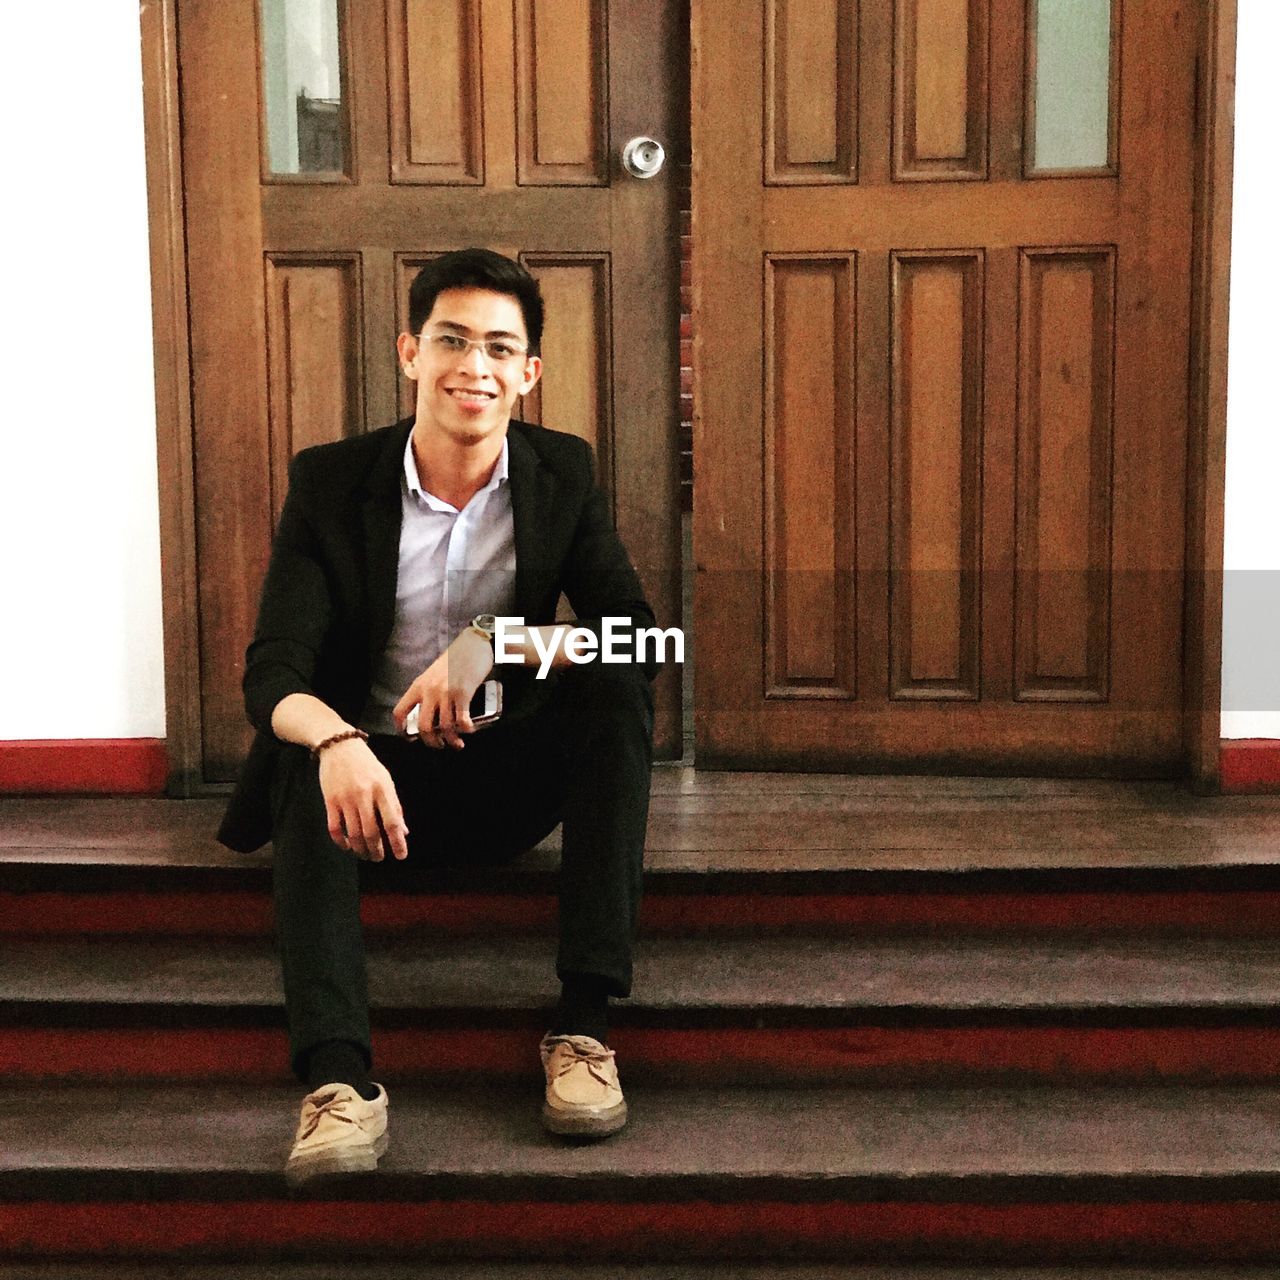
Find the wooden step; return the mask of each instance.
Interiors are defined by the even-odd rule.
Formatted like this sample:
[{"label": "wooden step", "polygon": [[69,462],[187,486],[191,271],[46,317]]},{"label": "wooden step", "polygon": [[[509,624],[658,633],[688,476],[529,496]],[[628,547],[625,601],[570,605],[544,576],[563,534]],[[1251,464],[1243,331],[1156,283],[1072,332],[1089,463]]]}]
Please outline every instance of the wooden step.
[{"label": "wooden step", "polygon": [[[996,932],[1028,928],[1065,931],[1202,931],[1236,935],[1274,933],[1280,918],[1280,797],[1195,798],[1166,783],[1076,783],[1047,780],[862,778],[768,774],[706,774],[669,768],[657,771],[652,799],[642,929],[652,935],[812,930]],[[271,932],[270,854],[234,855],[213,840],[222,802],[144,800],[0,800],[0,934],[158,933],[209,936],[263,936]],[[456,934],[546,932],[553,926],[558,835],[514,864],[485,874],[423,875],[413,893],[378,887],[378,869],[367,868],[363,918],[372,929],[427,927]],[[409,868],[380,868],[396,883]]]},{"label": "wooden step", "polygon": [[391,1097],[392,1144],[376,1175],[341,1179],[290,1198],[281,1175],[300,1099],[297,1087],[9,1087],[0,1092],[0,1240],[9,1258],[67,1256],[271,1258],[286,1248],[293,1257],[590,1258],[733,1257],[994,1262],[1280,1263],[1280,1088],[958,1089],[627,1089],[632,1119],[623,1133],[604,1143],[574,1146],[546,1136],[539,1127],[540,1080],[516,1087],[397,1089]]},{"label": "wooden step", "polygon": [[[613,1042],[637,1080],[732,1081],[1151,1080],[1264,1082],[1280,1077],[1280,939],[1023,937],[879,937],[660,938],[640,943],[633,998],[613,1005]],[[0,948],[0,1076],[12,1079],[288,1079],[278,960],[268,939],[225,939],[212,948],[199,939],[8,939]],[[368,948],[371,1009],[378,1066],[388,1080],[522,1075],[557,995],[553,938],[446,938],[420,933],[374,938]]]},{"label": "wooden step", "polygon": [[[343,1259],[341,1280],[691,1280],[1275,1280],[1274,1269],[1246,1267],[1113,1268],[1108,1266],[1034,1267],[981,1267],[893,1264],[889,1265],[717,1262],[635,1264],[610,1260],[603,1276],[598,1262],[557,1261],[552,1263],[351,1261]],[[207,1264],[86,1262],[75,1263],[74,1280],[248,1280],[243,1263]],[[335,1280],[334,1263],[322,1262],[254,1263],[251,1280]],[[0,1264],[0,1280],[70,1280],[66,1261]]]},{"label": "wooden step", "polygon": [[[1013,870],[1274,865],[1279,861],[1280,796],[1194,797],[1173,783],[698,772],[681,768],[655,769],[647,844],[650,862],[685,871],[800,869],[818,872],[848,870]],[[217,844],[214,835],[225,800],[0,798],[0,849],[9,860],[92,864],[121,859],[137,865],[238,868],[266,866],[268,854],[236,854]]]},{"label": "wooden step", "polygon": [[[812,1264],[777,1261],[765,1263],[676,1262],[635,1264],[610,1260],[603,1275],[598,1262],[557,1261],[552,1263],[351,1261],[343,1259],[340,1274],[343,1280],[688,1280],[1275,1280],[1274,1269],[1236,1266],[1177,1268],[1087,1266],[1055,1267],[981,1267],[893,1264]],[[79,1260],[75,1265],[74,1280],[249,1280],[243,1263],[96,1263]],[[334,1263],[322,1262],[254,1263],[251,1280],[335,1280]],[[70,1280],[66,1261],[0,1264],[0,1280]]]}]

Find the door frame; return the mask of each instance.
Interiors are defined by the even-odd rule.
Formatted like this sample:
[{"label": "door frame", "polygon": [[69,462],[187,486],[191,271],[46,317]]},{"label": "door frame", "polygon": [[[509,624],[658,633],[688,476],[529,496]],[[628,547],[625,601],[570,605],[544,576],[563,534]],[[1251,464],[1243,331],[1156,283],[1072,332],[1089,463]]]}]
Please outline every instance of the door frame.
[{"label": "door frame", "polygon": [[203,783],[196,561],[191,353],[186,274],[187,244],[181,134],[176,15],[177,0],[141,0],[140,9],[156,409],[166,733],[169,768],[167,794],[190,797],[212,790]]},{"label": "door frame", "polygon": [[[1227,351],[1234,119],[1237,0],[1202,0],[1198,46],[1191,297],[1183,683],[1183,741],[1189,787],[1199,794],[1217,793],[1219,785],[1224,539]],[[225,784],[205,784],[202,777],[190,337],[185,266],[187,245],[182,159],[175,0],[142,0],[140,8],[156,409],[166,721],[170,796],[189,796],[227,790]],[[695,458],[703,427],[698,344],[701,278],[696,206],[694,210],[694,328],[693,433]],[[701,0],[691,0],[691,56],[696,65],[703,37]],[[694,186],[697,190],[698,154],[693,154]]]}]

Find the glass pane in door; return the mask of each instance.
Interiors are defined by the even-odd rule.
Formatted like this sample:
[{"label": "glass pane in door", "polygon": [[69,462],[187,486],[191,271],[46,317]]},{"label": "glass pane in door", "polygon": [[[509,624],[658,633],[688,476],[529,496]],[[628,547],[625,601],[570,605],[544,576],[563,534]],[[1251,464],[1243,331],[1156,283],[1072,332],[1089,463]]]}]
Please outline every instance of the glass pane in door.
[{"label": "glass pane in door", "polygon": [[346,168],[346,116],[342,91],[342,60],[338,0],[261,0],[261,35],[267,150],[271,174],[342,174]]},{"label": "glass pane in door", "polygon": [[1031,111],[1034,122],[1032,170],[1106,170],[1110,157],[1112,38],[1112,0],[1032,0],[1033,25],[1028,45],[1033,64]]}]

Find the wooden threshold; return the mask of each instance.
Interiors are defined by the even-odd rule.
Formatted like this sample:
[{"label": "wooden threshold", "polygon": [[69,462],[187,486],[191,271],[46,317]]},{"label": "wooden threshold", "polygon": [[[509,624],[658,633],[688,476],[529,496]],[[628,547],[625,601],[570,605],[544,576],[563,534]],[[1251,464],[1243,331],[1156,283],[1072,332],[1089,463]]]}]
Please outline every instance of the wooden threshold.
[{"label": "wooden threshold", "polygon": [[[977,778],[936,778],[780,773],[706,773],[682,766],[654,771],[646,857],[650,870],[686,873],[1071,869],[1275,865],[1280,862],[1280,796],[1195,796],[1172,782]],[[238,855],[217,844],[214,834],[224,804],[217,800],[0,798],[0,863],[64,863],[239,868],[265,867],[270,851]],[[544,865],[559,849],[555,835],[529,859],[532,866]]]}]

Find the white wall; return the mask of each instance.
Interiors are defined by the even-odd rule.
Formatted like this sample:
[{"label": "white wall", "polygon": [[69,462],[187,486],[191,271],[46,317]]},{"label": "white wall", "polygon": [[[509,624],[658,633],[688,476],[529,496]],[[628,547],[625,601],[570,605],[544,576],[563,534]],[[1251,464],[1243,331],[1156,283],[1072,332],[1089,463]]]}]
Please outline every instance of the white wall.
[{"label": "white wall", "polygon": [[6,120],[4,158],[10,193],[4,203],[7,240],[3,351],[5,420],[0,443],[0,739],[164,736],[164,720],[156,447],[138,6],[132,3],[7,5],[0,51],[0,119]]},{"label": "white wall", "polygon": [[[134,4],[82,3],[71,6],[25,4],[9,6],[0,54],[0,116],[13,125],[6,136],[6,169],[30,197],[6,202],[9,243],[3,352],[8,418],[0,435],[0,555],[0,739],[163,736],[164,728],[156,463],[138,17]],[[1280,45],[1280,7],[1271,0],[1241,0],[1228,453],[1224,736],[1280,736],[1279,646],[1280,516],[1280,445],[1273,375],[1280,276],[1269,240],[1275,210],[1271,134],[1280,113],[1280,79],[1269,71]]]},{"label": "white wall", "polygon": [[1280,738],[1280,414],[1276,381],[1280,276],[1273,244],[1279,188],[1275,175],[1275,122],[1280,119],[1280,80],[1274,70],[1280,43],[1280,6],[1273,0],[1239,0],[1239,26],[1229,365],[1224,601],[1223,736]]}]

